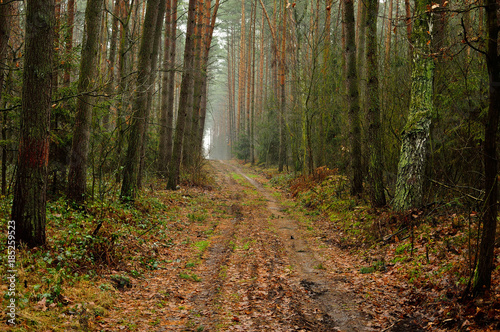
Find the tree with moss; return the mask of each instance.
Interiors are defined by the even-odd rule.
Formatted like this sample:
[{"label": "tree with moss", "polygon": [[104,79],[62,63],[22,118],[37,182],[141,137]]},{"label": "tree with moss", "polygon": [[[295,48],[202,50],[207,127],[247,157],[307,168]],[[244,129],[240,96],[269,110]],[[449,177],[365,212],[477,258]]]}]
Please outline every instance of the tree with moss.
[{"label": "tree with moss", "polygon": [[92,97],[90,92],[96,85],[97,63],[99,56],[99,43],[104,0],[89,0],[86,9],[84,39],[82,47],[82,56],[80,66],[80,74],[78,84],[78,92],[76,121],[73,135],[67,194],[70,199],[80,202],[84,200],[87,182],[88,155],[90,146],[90,137],[92,121]]},{"label": "tree with moss", "polygon": [[144,140],[149,113],[148,106],[148,95],[151,88],[150,80],[152,61],[154,55],[153,50],[154,42],[160,4],[165,2],[158,0],[148,0],[146,9],[144,26],[142,32],[141,44],[139,49],[137,71],[137,80],[135,93],[132,104],[132,113],[129,137],[120,196],[122,200],[127,201],[134,199],[137,195],[139,174],[139,170],[142,146],[144,144]]},{"label": "tree with moss", "polygon": [[415,13],[411,37],[412,57],[410,106],[408,118],[401,137],[402,142],[397,174],[397,180],[393,204],[394,210],[401,211],[413,208],[422,206],[424,177],[428,141],[430,132],[431,116],[433,108],[433,92],[434,62],[431,56],[432,18],[432,12],[428,10],[432,5],[432,0],[415,0]]}]

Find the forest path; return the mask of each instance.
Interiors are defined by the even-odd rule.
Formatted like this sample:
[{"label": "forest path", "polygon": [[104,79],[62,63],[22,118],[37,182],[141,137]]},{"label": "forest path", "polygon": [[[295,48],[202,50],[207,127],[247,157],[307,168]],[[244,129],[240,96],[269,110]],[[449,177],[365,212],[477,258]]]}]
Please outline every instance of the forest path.
[{"label": "forest path", "polygon": [[[366,295],[355,286],[360,263],[335,246],[326,246],[314,229],[309,216],[294,212],[293,203],[276,190],[267,186],[268,180],[262,175],[233,161],[210,161],[209,167],[215,180],[214,189],[184,188],[176,192],[160,191],[155,192],[176,215],[164,229],[158,229],[158,235],[154,234],[141,247],[148,255],[134,259],[154,265],[151,270],[131,280],[131,287],[116,291],[116,299],[108,314],[99,321],[99,331],[150,331],[154,332],[179,331],[372,331],[381,329],[364,314]],[[167,242],[159,236],[163,231],[170,238]],[[130,270],[138,263],[130,262]]]},{"label": "forest path", "polygon": [[332,273],[327,273],[322,264],[321,254],[310,250],[310,244],[301,232],[299,222],[289,216],[277,195],[258,181],[259,176],[244,170],[236,163],[220,161],[212,161],[220,189],[228,194],[233,201],[230,208],[234,218],[220,222],[219,229],[223,230],[212,244],[206,256],[204,272],[202,276],[203,281],[200,285],[203,290],[191,300],[204,314],[198,317],[197,324],[210,330],[232,331],[369,331],[367,319],[356,311],[356,296],[344,287],[347,281],[342,278],[332,278]]}]

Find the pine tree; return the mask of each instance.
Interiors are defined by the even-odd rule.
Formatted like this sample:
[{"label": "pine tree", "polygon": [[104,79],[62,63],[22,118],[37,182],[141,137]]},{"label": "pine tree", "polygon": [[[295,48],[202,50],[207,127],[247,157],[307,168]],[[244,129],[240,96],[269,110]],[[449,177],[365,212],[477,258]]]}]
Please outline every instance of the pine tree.
[{"label": "pine tree", "polygon": [[55,0],[26,0],[26,37],[22,95],[21,129],[20,134],[18,162],[18,168],[16,176],[12,209],[12,219],[15,223],[15,234],[19,244],[24,243],[31,248],[45,244],[47,170],[49,153],[49,134],[52,88],[55,15]]}]

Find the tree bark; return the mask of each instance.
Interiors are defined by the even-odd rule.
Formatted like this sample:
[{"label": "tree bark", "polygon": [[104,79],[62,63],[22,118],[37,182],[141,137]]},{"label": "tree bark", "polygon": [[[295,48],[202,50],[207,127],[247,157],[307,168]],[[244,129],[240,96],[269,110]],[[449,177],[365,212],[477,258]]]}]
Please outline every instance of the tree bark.
[{"label": "tree bark", "polygon": [[393,205],[395,210],[404,211],[413,208],[420,208],[422,204],[424,177],[427,149],[427,143],[430,131],[431,117],[433,106],[433,93],[434,63],[431,55],[431,43],[432,25],[431,14],[426,7],[431,5],[431,0],[423,0],[418,2],[416,9],[411,42],[413,46],[412,57],[410,107],[408,119],[402,134],[402,143],[398,169],[397,181]]},{"label": "tree bark", "polygon": [[197,137],[198,141],[197,147],[198,153],[203,153],[203,142],[205,127],[207,109],[208,75],[208,69],[209,53],[211,46],[212,39],[215,26],[218,9],[220,4],[220,0],[216,0],[212,14],[210,11],[211,7],[211,1],[207,0],[206,4],[205,17],[205,32],[203,48],[203,63],[202,74],[203,72],[202,81],[202,96],[200,108],[200,120]]},{"label": "tree bark", "polygon": [[[158,69],[158,60],[160,45],[166,6],[166,0],[160,0],[158,6],[155,31],[154,30],[154,35],[151,59],[149,79],[147,96],[146,113],[145,119],[150,119],[150,112],[153,105],[153,94],[155,90],[155,82]],[[137,184],[137,188],[142,188],[143,177],[145,170],[146,152],[148,136],[148,120],[146,120],[144,130],[142,134],[142,143],[140,149],[140,157]]]},{"label": "tree bark", "polygon": [[78,83],[78,91],[79,95],[76,108],[77,112],[75,126],[72,143],[72,150],[70,158],[70,164],[67,194],[68,198],[81,203],[85,198],[87,174],[88,153],[89,149],[92,114],[91,95],[89,94],[95,84],[95,79],[97,71],[97,64],[99,48],[99,38],[101,23],[103,0],[88,0],[85,16],[85,24],[84,39],[82,49],[82,57],[80,69],[80,75]]},{"label": "tree bark", "polygon": [[186,124],[187,110],[189,102],[189,96],[190,88],[193,83],[194,55],[195,40],[194,39],[194,33],[196,22],[196,8],[197,0],[189,0],[188,15],[188,22],[187,26],[185,47],[184,54],[184,70],[181,83],[181,87],[179,99],[178,115],[174,140],[172,156],[169,165],[169,169],[167,189],[176,190],[179,183],[180,168],[182,159],[181,151],[182,152],[184,133]]},{"label": "tree bark", "polygon": [[354,14],[354,0],[343,0],[343,16],[345,35],[345,50],[347,99],[347,104],[350,129],[349,137],[350,149],[351,187],[351,194],[358,197],[363,191],[361,159],[361,133],[359,97],[358,88],[358,81],[356,65],[355,23]]},{"label": "tree bark", "polygon": [[489,106],[487,118],[485,125],[484,160],[485,182],[484,182],[486,198],[484,203],[483,224],[479,249],[479,258],[474,283],[474,293],[479,294],[491,288],[491,275],[494,268],[494,261],[495,257],[494,253],[497,223],[498,205],[498,172],[497,149],[497,139],[500,109],[500,59],[498,49],[499,21],[497,14],[500,6],[500,1],[496,0],[486,0],[487,27],[488,31],[488,46],[486,58],[489,77]]},{"label": "tree bark", "polygon": [[278,172],[283,172],[284,168],[286,164],[286,136],[287,138],[286,131],[286,81],[286,43],[287,21],[287,4],[285,1],[283,8],[283,19],[281,48],[281,53],[279,63],[280,68],[279,69],[280,73],[279,77],[280,95],[279,124],[279,149]]},{"label": "tree bark", "polygon": [[151,72],[151,64],[154,40],[160,0],[148,0],[138,59],[137,76],[137,83],[132,108],[132,114],[130,134],[128,139],[129,143],[127,150],[120,196],[123,201],[133,200],[137,194],[138,177],[141,147],[142,147],[148,112],[147,110],[149,85],[149,79]]},{"label": "tree bark", "polygon": [[55,0],[26,0],[26,40],[23,79],[21,125],[18,161],[18,168],[16,176],[11,218],[14,222],[17,244],[25,243],[30,248],[44,245],[46,240],[45,228],[46,220],[46,197],[47,173],[49,150],[49,135],[52,89],[55,13]]},{"label": "tree bark", "polygon": [[367,86],[367,96],[366,105],[368,125],[368,139],[367,143],[369,158],[369,193],[372,205],[375,207],[381,207],[386,205],[383,176],[382,154],[381,115],[379,95],[378,62],[377,24],[379,3],[378,0],[366,0],[367,4],[367,48],[366,52]]},{"label": "tree bark", "polygon": [[105,115],[103,121],[104,126],[107,130],[111,130],[111,121],[112,117],[115,107],[114,103],[115,103],[113,96],[115,95],[116,91],[115,74],[116,70],[115,66],[116,60],[116,53],[118,42],[118,21],[120,13],[120,0],[115,0],[113,11],[112,22],[112,30],[110,40],[109,52],[108,61],[108,76],[106,88],[106,95],[108,99],[108,111]]},{"label": "tree bark", "polygon": [[187,124],[183,147],[183,156],[184,166],[192,167],[196,165],[196,161],[199,156],[197,149],[197,137],[200,120],[200,109],[202,96],[203,74],[204,69],[202,52],[203,46],[204,16],[205,17],[205,0],[198,0],[197,9],[197,14],[195,31],[194,68],[193,75],[192,102],[190,104]]},{"label": "tree bark", "polygon": [[366,53],[367,27],[369,23],[367,19],[368,19],[367,10],[368,0],[358,0],[358,20],[357,25],[359,29],[357,32],[358,36],[358,43],[356,44],[357,56],[357,62],[359,97],[359,101],[361,109],[365,109],[367,83],[366,70],[365,65]]},{"label": "tree bark", "polygon": [[65,40],[65,47],[66,57],[68,61],[65,64],[65,69],[63,79],[63,84],[65,87],[69,87],[71,79],[71,64],[70,60],[73,47],[73,38],[74,18],[75,4],[75,0],[68,0],[67,7],[67,34]]},{"label": "tree bark", "polygon": [[[132,14],[133,6],[129,6],[127,1],[121,1],[119,13],[120,13],[120,41],[118,53],[118,92],[119,98],[117,104],[117,115],[116,119],[117,133],[117,139],[115,157],[117,167],[116,168],[118,171],[123,163],[123,151],[125,127],[125,112],[128,108],[128,103],[130,80],[129,74],[131,71],[131,50],[129,46],[130,32],[130,21]],[[116,182],[120,182],[122,173],[119,171],[116,172]]]},{"label": "tree bark", "polygon": [[251,164],[254,165],[255,163],[255,148],[254,144],[255,140],[254,136],[255,118],[255,112],[256,98],[255,94],[256,76],[256,17],[257,6],[256,1],[253,4],[253,22],[251,23],[253,27],[251,41],[250,41],[252,57],[251,64],[252,71],[251,84],[251,92],[250,90],[251,98],[250,112],[249,129],[250,157]]},{"label": "tree bark", "polygon": [[159,161],[158,170],[161,176],[167,177],[168,171],[168,164],[172,157],[173,131],[174,107],[175,85],[175,66],[177,22],[177,0],[167,0],[165,43],[164,49],[165,53],[163,66],[164,70],[162,93],[160,121]]},{"label": "tree bark", "polygon": [[245,92],[246,74],[245,70],[246,68],[245,35],[245,27],[246,23],[245,12],[245,0],[242,0],[241,5],[241,24],[240,37],[239,54],[238,87],[237,112],[236,127],[237,139],[240,139],[240,128],[245,126],[243,124],[244,121],[245,107],[244,108],[245,102]]},{"label": "tree bark", "polygon": [[3,86],[5,75],[5,68],[9,67],[7,59],[8,42],[9,40],[11,28],[10,17],[13,13],[12,12],[12,3],[0,4],[0,97],[3,91]]},{"label": "tree bark", "polygon": [[[11,28],[10,18],[13,13],[13,7],[11,3],[8,3],[0,5],[0,99],[3,103],[3,87],[4,85],[6,68],[9,68],[7,53],[8,55],[8,44]],[[1,147],[2,151],[1,190],[1,195],[6,195],[7,189],[7,144],[3,143]],[[6,143],[7,137],[7,112],[3,112],[3,118],[1,132],[1,139]]]}]

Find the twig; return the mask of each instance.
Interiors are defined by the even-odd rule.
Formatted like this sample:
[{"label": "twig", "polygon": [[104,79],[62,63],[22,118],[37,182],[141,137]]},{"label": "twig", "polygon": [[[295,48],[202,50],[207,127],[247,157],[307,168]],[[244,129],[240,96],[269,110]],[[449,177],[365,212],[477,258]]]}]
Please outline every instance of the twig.
[{"label": "twig", "polygon": [[407,227],[405,227],[399,230],[395,233],[391,234],[390,236],[383,239],[381,240],[385,243],[386,243],[393,237],[398,235],[404,231],[407,230]]},{"label": "twig", "polygon": [[445,188],[453,190],[460,193],[469,198],[478,202],[482,202],[484,200],[482,199],[469,194],[463,192],[457,189],[456,188],[437,181],[432,179],[430,179],[430,181],[441,186],[445,187]]}]

